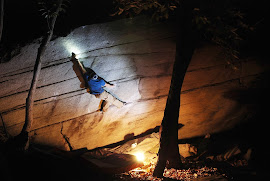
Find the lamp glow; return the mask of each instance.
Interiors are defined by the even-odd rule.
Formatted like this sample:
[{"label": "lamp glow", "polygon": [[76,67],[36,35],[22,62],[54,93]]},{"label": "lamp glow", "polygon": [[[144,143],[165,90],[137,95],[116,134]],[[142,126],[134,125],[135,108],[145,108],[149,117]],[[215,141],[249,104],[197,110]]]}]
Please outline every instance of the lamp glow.
[{"label": "lamp glow", "polygon": [[76,55],[81,53],[79,49],[80,48],[78,48],[74,46],[70,46],[69,48],[69,52],[74,52]]},{"label": "lamp glow", "polygon": [[71,54],[73,51],[77,56],[77,58],[80,58],[78,54],[81,54],[82,53],[79,47],[79,45],[78,47],[75,43],[68,41],[64,41],[63,44],[67,51]]},{"label": "lamp glow", "polygon": [[138,152],[134,154],[136,157],[138,161],[143,162],[145,159],[144,153],[142,152]]}]

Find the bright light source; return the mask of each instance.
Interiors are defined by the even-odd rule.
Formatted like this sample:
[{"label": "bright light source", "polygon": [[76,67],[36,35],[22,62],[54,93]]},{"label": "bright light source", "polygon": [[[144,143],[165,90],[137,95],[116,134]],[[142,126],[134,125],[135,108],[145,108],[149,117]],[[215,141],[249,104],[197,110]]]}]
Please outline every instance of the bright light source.
[{"label": "bright light source", "polygon": [[137,145],[137,143],[134,143],[130,146],[133,148],[135,148]]},{"label": "bright light source", "polygon": [[143,162],[145,159],[144,153],[142,152],[138,152],[134,154],[136,157],[138,161]]},{"label": "bright light source", "polygon": [[70,47],[69,50],[69,52],[73,52],[77,55],[81,53],[79,49],[76,47]]},{"label": "bright light source", "polygon": [[78,46],[75,45],[77,44],[68,41],[64,41],[66,42],[63,42],[63,44],[67,50],[67,51],[71,54],[73,51],[77,56],[77,58],[81,58],[78,56],[78,54],[82,53]]}]

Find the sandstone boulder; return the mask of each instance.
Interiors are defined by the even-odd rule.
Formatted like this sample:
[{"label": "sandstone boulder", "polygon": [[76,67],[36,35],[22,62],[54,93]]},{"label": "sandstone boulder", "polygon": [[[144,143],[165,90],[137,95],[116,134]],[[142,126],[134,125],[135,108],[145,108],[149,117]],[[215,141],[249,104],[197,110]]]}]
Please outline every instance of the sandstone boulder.
[{"label": "sandstone boulder", "polygon": [[[140,134],[161,124],[169,88],[175,51],[175,30],[172,23],[154,23],[143,17],[138,18],[120,20],[108,23],[89,25],[77,28],[65,37],[60,37],[50,42],[42,61],[42,69],[35,97],[34,116],[34,122],[31,133],[31,142],[48,145],[65,150],[87,147],[89,149],[100,147],[123,140],[130,135],[135,136]],[[233,69],[227,63],[228,61],[221,48],[213,45],[205,44],[196,49],[186,75],[182,91],[179,123],[184,125],[179,131],[179,138],[188,138],[223,131],[231,128],[242,121],[250,112],[247,106],[224,96],[230,90],[248,87],[267,68],[256,63],[256,59],[250,58],[238,62],[240,69]],[[41,40],[38,39],[23,47],[20,54],[14,57],[8,62],[0,64],[0,111],[9,132],[13,135],[17,135],[23,127],[25,112],[25,101],[32,77],[35,58]],[[91,68],[106,80],[117,84],[117,88],[110,91],[129,104],[120,109],[112,106],[104,113],[97,112],[100,101],[88,93],[83,86],[76,67],[70,60],[71,52],[75,52],[85,67]],[[67,144],[68,139],[71,149]]]}]

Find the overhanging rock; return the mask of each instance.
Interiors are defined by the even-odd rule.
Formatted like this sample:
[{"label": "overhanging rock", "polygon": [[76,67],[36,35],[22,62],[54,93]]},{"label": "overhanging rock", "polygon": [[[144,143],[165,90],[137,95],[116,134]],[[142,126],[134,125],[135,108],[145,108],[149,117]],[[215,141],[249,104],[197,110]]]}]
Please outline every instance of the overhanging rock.
[{"label": "overhanging rock", "polygon": [[[31,133],[31,141],[35,143],[50,145],[64,150],[84,148],[92,149],[120,141],[129,137],[138,135],[150,129],[160,125],[169,89],[175,50],[175,30],[172,23],[153,23],[143,17],[100,24],[79,27],[65,37],[60,37],[50,42],[42,61],[42,69],[35,97],[34,116],[34,122]],[[179,138],[185,138],[203,135],[229,129],[240,122],[249,112],[248,107],[232,99],[226,98],[225,94],[231,90],[249,86],[266,68],[258,65],[255,59],[251,58],[239,61],[240,69],[234,69],[228,66],[226,57],[222,54],[222,49],[212,45],[203,45],[195,51],[184,82],[181,98],[181,108],[179,122],[184,125],[179,131]],[[25,112],[25,101],[32,77],[32,72],[36,54],[40,42],[37,40],[32,43],[23,47],[20,54],[0,66],[0,110],[9,132],[14,135],[18,134],[23,127]],[[112,106],[104,113],[97,112],[100,101],[84,89],[76,67],[70,60],[71,52],[75,52],[86,67],[91,68],[106,80],[117,84],[117,88],[110,91],[129,104],[120,109]]]}]

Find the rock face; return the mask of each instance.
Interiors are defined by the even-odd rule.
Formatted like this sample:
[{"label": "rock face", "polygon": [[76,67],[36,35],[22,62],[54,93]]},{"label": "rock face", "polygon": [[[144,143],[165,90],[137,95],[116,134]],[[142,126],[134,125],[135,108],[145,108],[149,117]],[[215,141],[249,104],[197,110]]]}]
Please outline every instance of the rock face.
[{"label": "rock face", "polygon": [[[65,37],[61,37],[51,41],[42,60],[42,69],[35,97],[34,116],[34,122],[31,133],[31,141],[37,143],[53,146],[66,150],[86,147],[90,149],[103,146],[123,140],[130,136],[137,135],[142,133],[161,124],[170,83],[175,51],[175,34],[173,26],[169,23],[152,23],[144,18],[137,18],[132,20],[121,20],[108,23],[85,26],[76,29]],[[187,138],[222,131],[231,128],[243,120],[249,112],[248,107],[224,95],[233,90],[248,87],[266,68],[257,64],[255,59],[240,60],[238,64],[239,69],[234,69],[228,65],[226,57],[222,54],[222,49],[212,45],[203,45],[195,51],[185,79],[182,91],[179,123],[184,125],[179,131],[179,138]],[[11,135],[17,135],[23,126],[25,113],[25,102],[32,77],[32,72],[35,59],[40,40],[36,41],[22,48],[20,54],[9,61],[0,65],[0,110],[4,121]],[[95,71],[106,80],[117,84],[116,88],[110,91],[129,104],[120,109],[111,106],[107,112],[101,113],[97,111],[100,100],[89,94],[83,85],[77,66],[70,61],[71,52],[75,52],[82,63]]]}]

